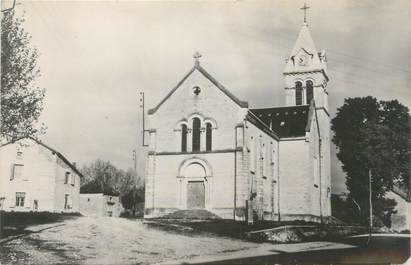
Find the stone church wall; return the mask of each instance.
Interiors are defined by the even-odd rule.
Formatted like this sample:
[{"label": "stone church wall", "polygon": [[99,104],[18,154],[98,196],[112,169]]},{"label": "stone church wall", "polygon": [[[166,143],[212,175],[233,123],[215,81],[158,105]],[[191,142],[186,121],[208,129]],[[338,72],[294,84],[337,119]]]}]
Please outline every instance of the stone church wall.
[{"label": "stone church wall", "polygon": [[[168,155],[156,155],[156,170],[154,180],[154,186],[152,187],[154,200],[154,210],[146,211],[146,217],[153,217],[173,212],[174,211],[187,209],[187,197],[185,187],[190,178],[194,181],[204,181],[206,192],[205,210],[206,209],[224,218],[233,218],[234,196],[234,166],[229,166],[234,164],[234,152],[228,152],[224,153],[217,153],[197,154],[193,156],[192,154]],[[187,165],[190,165],[192,159],[195,164],[202,163],[212,165],[211,175],[205,177],[185,176],[183,167],[179,172],[179,167],[188,161]]]},{"label": "stone church wall", "polygon": [[311,165],[309,157],[309,147],[304,138],[298,141],[295,140],[291,141],[284,140],[280,141],[280,158],[279,165],[280,163],[279,183],[280,187],[279,191],[280,195],[280,208],[281,220],[290,220],[299,216],[304,219],[303,215],[312,215],[311,206],[311,193],[312,181],[309,172],[311,172]]},{"label": "stone church wall", "polygon": [[[241,107],[226,95],[199,71],[194,70],[173,94],[169,95],[166,100],[157,111],[149,115],[151,131],[149,154],[147,161],[146,180],[146,188],[145,217],[151,217],[161,215],[180,209],[186,209],[187,182],[191,178],[186,178],[179,170],[183,164],[200,164],[204,167],[208,167],[212,175],[207,175],[204,181],[207,195],[206,200],[206,208],[225,218],[233,218],[234,210],[234,172],[237,125],[242,123],[247,109]],[[192,152],[192,129],[194,116],[201,120],[200,151]],[[207,122],[212,123],[212,151],[205,151],[205,145],[206,139],[205,126]],[[183,153],[181,149],[181,125],[186,124],[188,130],[187,139],[187,152]],[[200,87],[201,91],[197,96],[193,92],[193,87]],[[192,178],[192,180],[200,180],[200,178]]]},{"label": "stone church wall", "polygon": [[278,173],[278,141],[272,136],[267,134],[250,122],[246,122],[245,139],[245,148],[244,152],[247,158],[246,164],[247,162],[248,188],[248,195],[247,200],[249,200],[251,195],[253,201],[252,205],[254,213],[258,216],[258,219],[272,220],[277,213],[277,207],[276,206],[278,198],[276,197],[278,193],[277,179]]}]

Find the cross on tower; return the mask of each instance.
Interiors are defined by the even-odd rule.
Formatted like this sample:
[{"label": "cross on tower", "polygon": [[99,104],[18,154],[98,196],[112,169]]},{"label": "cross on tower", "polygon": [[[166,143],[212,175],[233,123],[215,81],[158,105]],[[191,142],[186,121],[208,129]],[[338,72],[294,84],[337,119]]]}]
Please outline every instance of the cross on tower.
[{"label": "cross on tower", "polygon": [[193,57],[195,60],[195,64],[198,65],[199,65],[199,59],[203,56],[197,51],[193,56]]},{"label": "cross on tower", "polygon": [[306,24],[307,23],[306,18],[307,9],[311,8],[308,6],[307,5],[305,2],[304,5],[302,8],[299,8],[304,11],[304,24]]}]

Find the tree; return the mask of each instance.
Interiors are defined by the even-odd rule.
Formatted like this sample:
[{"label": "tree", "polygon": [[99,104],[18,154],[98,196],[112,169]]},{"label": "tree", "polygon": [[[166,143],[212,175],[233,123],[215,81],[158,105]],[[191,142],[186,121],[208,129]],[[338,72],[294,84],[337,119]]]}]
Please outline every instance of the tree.
[{"label": "tree", "polygon": [[1,23],[1,113],[0,138],[13,140],[22,136],[33,135],[44,132],[44,126],[39,130],[36,126],[41,112],[43,108],[43,102],[45,90],[38,87],[35,82],[40,75],[40,71],[37,66],[38,52],[36,48],[32,47],[30,43],[31,37],[28,33],[24,31],[23,25],[24,19],[15,17],[14,10],[4,13]]},{"label": "tree", "polygon": [[136,178],[137,174],[134,170],[130,169],[126,171],[116,168],[111,162],[98,159],[88,165],[82,167],[81,171],[84,176],[83,182],[81,188],[81,193],[103,193],[113,195],[119,195],[124,208],[132,211],[134,216],[140,202],[144,202],[144,185],[140,179]]},{"label": "tree", "polygon": [[[372,198],[376,217],[387,225],[390,215],[394,212],[395,202],[384,198],[386,191],[391,189],[395,182],[409,189],[409,181],[410,141],[409,136],[411,131],[409,110],[396,100],[379,102],[371,96],[362,98],[351,98],[345,99],[344,104],[337,111],[337,115],[332,121],[332,127],[334,134],[333,141],[338,148],[337,156],[342,163],[343,170],[346,174],[346,182],[349,192],[347,201],[356,201],[362,210],[360,215],[353,215],[358,217],[358,222],[367,223],[369,211],[368,194],[369,194],[368,171],[372,171]],[[350,204],[355,212],[356,205]]]},{"label": "tree", "polygon": [[131,210],[133,216],[136,216],[136,211],[142,209],[139,209],[140,204],[144,202],[144,195],[145,190],[143,185],[141,186],[134,185],[132,188],[121,197],[122,204],[125,209],[127,209]]}]

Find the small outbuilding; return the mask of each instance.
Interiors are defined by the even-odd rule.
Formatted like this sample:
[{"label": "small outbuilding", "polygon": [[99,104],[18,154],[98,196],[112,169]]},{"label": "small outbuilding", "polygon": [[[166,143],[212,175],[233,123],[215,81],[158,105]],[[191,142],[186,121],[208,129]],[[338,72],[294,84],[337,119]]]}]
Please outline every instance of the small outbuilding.
[{"label": "small outbuilding", "polygon": [[93,216],[97,217],[100,216],[115,217],[119,217],[121,212],[122,212],[123,208],[120,201],[120,197],[118,195],[114,195],[101,193],[86,193],[84,194],[80,194],[80,213],[86,216]]}]

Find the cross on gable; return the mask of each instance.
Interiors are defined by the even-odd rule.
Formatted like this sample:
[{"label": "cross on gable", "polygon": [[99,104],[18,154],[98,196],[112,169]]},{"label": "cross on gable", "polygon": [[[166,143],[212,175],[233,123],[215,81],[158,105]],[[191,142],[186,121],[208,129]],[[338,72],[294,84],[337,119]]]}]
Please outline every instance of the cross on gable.
[{"label": "cross on gable", "polygon": [[300,9],[304,11],[304,23],[306,24],[307,23],[306,19],[306,15],[307,11],[310,7],[306,5],[308,4],[304,3],[304,6],[300,8]]},{"label": "cross on gable", "polygon": [[195,64],[198,65],[199,65],[199,59],[203,56],[197,51],[193,56],[193,57],[195,60]]}]

